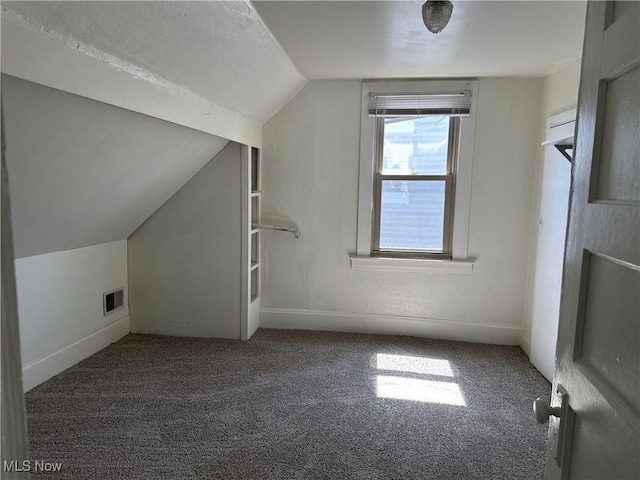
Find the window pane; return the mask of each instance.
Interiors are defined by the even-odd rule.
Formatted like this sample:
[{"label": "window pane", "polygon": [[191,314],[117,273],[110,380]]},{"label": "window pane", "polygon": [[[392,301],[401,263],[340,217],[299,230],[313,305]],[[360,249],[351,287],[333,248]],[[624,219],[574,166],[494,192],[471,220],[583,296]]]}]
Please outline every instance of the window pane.
[{"label": "window pane", "polygon": [[379,246],[381,250],[388,249],[431,250],[442,251],[443,245],[445,198],[445,181],[382,181],[380,227],[380,239]]},{"label": "window pane", "polygon": [[449,117],[445,116],[441,117],[428,116],[415,119],[385,118],[383,151],[382,174],[389,175],[395,174],[406,175],[414,174],[429,175],[446,175],[449,127]]}]

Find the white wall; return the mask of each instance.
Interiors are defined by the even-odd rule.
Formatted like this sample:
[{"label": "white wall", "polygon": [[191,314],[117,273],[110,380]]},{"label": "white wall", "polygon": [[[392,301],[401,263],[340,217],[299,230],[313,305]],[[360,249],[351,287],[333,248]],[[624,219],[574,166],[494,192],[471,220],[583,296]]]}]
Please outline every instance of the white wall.
[{"label": "white wall", "polygon": [[209,162],[180,190],[152,215],[128,240],[131,317],[131,332],[167,335],[230,338],[240,338],[241,290],[241,145],[230,142],[227,147]]},{"label": "white wall", "polygon": [[[24,387],[26,391],[112,343],[129,332],[129,313],[127,295],[127,245],[125,240],[73,250],[23,258],[15,261]],[[124,286],[125,296],[125,307],[103,317],[103,293]]]},{"label": "white wall", "polygon": [[479,85],[471,203],[469,254],[477,259],[473,274],[469,277],[426,273],[351,271],[347,254],[356,250],[356,234],[361,90],[359,81],[323,81],[310,83],[282,110],[265,125],[263,133],[263,220],[288,218],[298,223],[302,231],[301,239],[275,232],[265,232],[263,250],[265,265],[261,303],[261,326],[365,331],[435,336],[468,340],[517,344],[520,340],[529,242],[529,221],[531,214],[531,182],[536,151],[540,79],[482,79]]},{"label": "white wall", "polygon": [[[544,147],[539,144],[545,137],[546,129],[546,122],[549,117],[576,107],[577,102],[580,72],[580,62],[576,62],[570,66],[543,79],[538,123],[538,149],[535,161],[535,170],[533,181],[532,215],[530,220],[531,244],[529,252],[529,261],[526,296],[524,307],[524,315],[523,336],[521,342],[522,347],[528,354],[530,349],[536,275],[545,274],[539,270],[544,268],[543,259],[538,258],[542,253],[538,240],[542,228],[553,227],[552,218],[542,219],[543,225],[539,223],[541,215],[543,183],[546,177],[545,201],[549,204],[554,202],[556,198],[560,201],[565,201],[566,192],[558,191],[551,180],[566,176],[566,162],[559,153],[545,156],[545,151],[554,147]],[[549,232],[552,237],[555,232]]]},{"label": "white wall", "polygon": [[581,63],[578,61],[564,69],[550,75],[544,78],[542,84],[541,104],[539,124],[539,129],[543,134],[546,127],[546,121],[548,117],[576,107],[577,102]]},{"label": "white wall", "polygon": [[11,192],[15,253],[18,258],[78,248],[126,239],[161,205],[228,143],[225,139],[12,77],[3,75],[2,92],[7,147],[6,156]]}]

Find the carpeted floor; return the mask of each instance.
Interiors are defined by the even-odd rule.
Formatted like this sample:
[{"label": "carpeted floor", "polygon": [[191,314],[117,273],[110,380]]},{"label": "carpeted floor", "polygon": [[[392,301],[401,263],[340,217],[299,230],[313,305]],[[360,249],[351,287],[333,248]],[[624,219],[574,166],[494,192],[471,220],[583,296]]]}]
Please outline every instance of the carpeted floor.
[{"label": "carpeted floor", "polygon": [[543,479],[546,427],[536,423],[530,406],[536,397],[550,397],[550,384],[533,368],[520,348],[402,337],[260,329],[249,342],[222,340],[130,335],[34,389],[26,394],[32,460],[63,463],[61,473],[35,476],[60,479],[487,479]]}]

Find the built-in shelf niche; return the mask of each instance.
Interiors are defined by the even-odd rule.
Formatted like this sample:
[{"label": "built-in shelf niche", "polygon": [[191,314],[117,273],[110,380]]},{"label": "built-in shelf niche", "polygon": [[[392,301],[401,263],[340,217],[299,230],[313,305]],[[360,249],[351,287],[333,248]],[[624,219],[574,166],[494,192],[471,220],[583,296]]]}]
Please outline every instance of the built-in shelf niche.
[{"label": "built-in shelf niche", "polygon": [[251,150],[251,191],[255,193],[260,191],[260,185],[261,181],[260,174],[260,153],[258,148],[252,147]]},{"label": "built-in shelf niche", "polygon": [[251,232],[251,240],[250,244],[251,254],[251,270],[257,267],[259,263],[260,259],[260,252],[259,248],[260,240],[260,233],[257,229]]},{"label": "built-in shelf niche", "polygon": [[[250,212],[252,225],[260,223],[261,197],[261,166],[260,149],[251,146],[250,157],[251,190],[250,197]],[[249,244],[250,252],[250,273],[249,278],[250,284],[249,288],[250,292],[250,302],[253,303],[259,298],[260,292],[260,231],[252,226],[250,233],[250,240]]]},{"label": "built-in shelf niche", "polygon": [[259,266],[257,266],[251,270],[251,304],[259,298]]},{"label": "built-in shelf niche", "polygon": [[259,195],[252,195],[251,198],[251,218],[252,224],[256,224],[260,223],[260,211],[259,213],[260,207],[260,199]]}]

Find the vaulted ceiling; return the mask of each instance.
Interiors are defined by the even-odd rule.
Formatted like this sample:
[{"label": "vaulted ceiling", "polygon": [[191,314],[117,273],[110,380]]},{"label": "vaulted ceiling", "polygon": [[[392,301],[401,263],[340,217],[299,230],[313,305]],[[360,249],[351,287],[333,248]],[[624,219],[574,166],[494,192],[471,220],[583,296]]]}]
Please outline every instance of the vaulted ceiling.
[{"label": "vaulted ceiling", "polygon": [[420,16],[421,2],[391,1],[232,1],[86,1],[2,2],[2,92],[17,256],[28,256],[125,239],[230,140],[260,146],[262,125],[312,79],[484,76],[543,76],[580,59],[585,2],[454,1],[454,13],[447,29],[435,36],[425,29]]},{"label": "vaulted ceiling", "polygon": [[17,258],[89,246],[128,238],[158,208],[231,140],[259,146],[262,125],[307,83],[247,2],[130,2],[90,1],[86,2],[2,2],[2,92],[7,149],[6,154],[12,199],[15,251]]},{"label": "vaulted ceiling", "polygon": [[304,80],[250,5],[242,1],[164,1],[158,2],[136,1],[34,1],[3,2],[3,15],[57,41],[71,43],[70,48],[82,48],[87,55],[92,55],[119,68],[131,68],[133,73],[144,79],[167,83],[190,90],[219,106],[261,121],[267,120],[302,87]]}]

